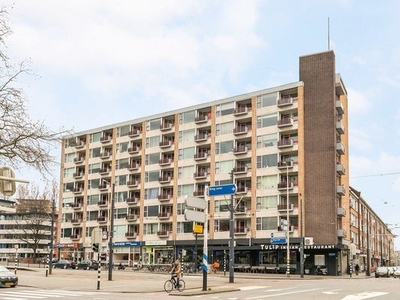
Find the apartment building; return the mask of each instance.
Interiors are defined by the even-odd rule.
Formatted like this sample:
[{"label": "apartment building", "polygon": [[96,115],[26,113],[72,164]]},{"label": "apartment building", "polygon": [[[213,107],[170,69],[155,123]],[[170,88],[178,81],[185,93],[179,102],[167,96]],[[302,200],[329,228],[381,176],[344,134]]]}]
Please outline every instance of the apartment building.
[{"label": "apartment building", "polygon": [[[202,251],[203,234],[193,234],[193,222],[185,220],[185,195],[203,198],[206,187],[233,183],[238,187],[234,199],[234,212],[235,264],[239,266],[256,266],[270,270],[285,270],[287,263],[287,245],[270,238],[290,236],[290,270],[298,274],[300,267],[299,244],[304,237],[305,264],[306,272],[316,265],[327,265],[331,276],[346,272],[350,259],[351,238],[348,145],[348,129],[347,92],[341,77],[335,70],[335,57],[333,50],[299,57],[299,81],[129,121],[88,130],[67,137],[63,140],[58,233],[61,255],[66,258],[73,254],[78,259],[93,258],[91,234],[94,228],[100,228],[103,233],[102,251],[107,253],[112,218],[114,222],[113,235],[113,260],[147,264],[162,264],[171,262],[171,258],[181,255],[183,260],[191,261]],[[209,261],[227,261],[230,215],[230,196],[209,197],[208,234]],[[116,208],[111,216],[111,204]]]}]

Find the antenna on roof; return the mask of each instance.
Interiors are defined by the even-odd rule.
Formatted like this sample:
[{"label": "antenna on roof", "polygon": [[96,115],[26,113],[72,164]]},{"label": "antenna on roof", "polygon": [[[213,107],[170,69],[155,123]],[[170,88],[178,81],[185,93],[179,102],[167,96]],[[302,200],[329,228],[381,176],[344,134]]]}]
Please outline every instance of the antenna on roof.
[{"label": "antenna on roof", "polygon": [[328,16],[328,50],[330,50],[330,19]]}]

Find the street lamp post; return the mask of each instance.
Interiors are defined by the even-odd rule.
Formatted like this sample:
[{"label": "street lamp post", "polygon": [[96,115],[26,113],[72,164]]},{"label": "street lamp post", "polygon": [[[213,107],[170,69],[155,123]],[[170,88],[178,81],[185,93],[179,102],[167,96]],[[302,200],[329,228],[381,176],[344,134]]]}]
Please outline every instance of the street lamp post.
[{"label": "street lamp post", "polygon": [[289,171],[290,161],[286,161],[286,182],[287,180],[286,189],[286,215],[287,221],[286,228],[286,232],[287,252],[287,265],[286,276],[290,278],[290,231],[289,212],[289,182],[290,184],[289,175]]},{"label": "street lamp post", "polygon": [[108,275],[108,281],[112,281],[113,258],[113,246],[114,226],[114,205],[115,207],[114,199],[115,183],[112,184],[111,199],[111,215],[110,226],[109,245],[109,256]]},{"label": "street lamp post", "polygon": [[367,265],[366,276],[370,276],[370,257],[369,240],[369,212],[367,212],[367,246],[366,244],[367,250]]},{"label": "street lamp post", "polygon": [[[232,193],[230,200],[230,233],[229,254],[229,283],[234,283],[234,200],[233,195]],[[231,176],[231,182],[233,185],[234,181],[233,174],[233,169],[230,174]]]}]

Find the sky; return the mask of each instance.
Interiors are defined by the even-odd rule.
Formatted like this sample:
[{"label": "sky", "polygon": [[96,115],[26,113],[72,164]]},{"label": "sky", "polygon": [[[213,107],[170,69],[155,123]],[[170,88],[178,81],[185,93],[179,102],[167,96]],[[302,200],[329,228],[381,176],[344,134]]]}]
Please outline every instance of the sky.
[{"label": "sky", "polygon": [[[350,183],[379,215],[383,221],[393,227],[400,227],[400,130],[398,126],[400,119],[400,1],[394,0],[377,1],[369,0],[242,0],[168,0],[125,1],[81,0],[0,0],[7,11],[13,34],[6,40],[8,57],[14,62],[27,61],[32,75],[20,77],[19,82],[28,101],[29,113],[33,119],[43,120],[50,129],[68,128],[77,132],[134,119],[292,82],[299,81],[299,56],[333,49],[336,57],[336,72],[341,74],[348,92],[349,100],[348,114],[349,126]],[[33,182],[36,175],[17,174],[17,177],[31,176]],[[400,249],[400,238],[396,238],[396,249]],[[393,233],[400,235],[400,228],[394,228]],[[61,151],[57,149],[54,154],[59,156]],[[57,167],[54,175],[59,178]]]}]

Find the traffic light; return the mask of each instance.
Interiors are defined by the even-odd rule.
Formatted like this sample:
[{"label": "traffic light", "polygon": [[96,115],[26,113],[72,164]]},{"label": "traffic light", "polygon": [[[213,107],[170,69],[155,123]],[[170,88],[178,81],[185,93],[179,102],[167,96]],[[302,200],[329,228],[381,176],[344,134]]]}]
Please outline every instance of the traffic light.
[{"label": "traffic light", "polygon": [[94,252],[98,252],[99,250],[99,243],[93,243],[92,246],[92,248]]},{"label": "traffic light", "polygon": [[100,258],[102,261],[106,261],[107,257],[107,254],[106,253],[102,253],[100,254]]}]

